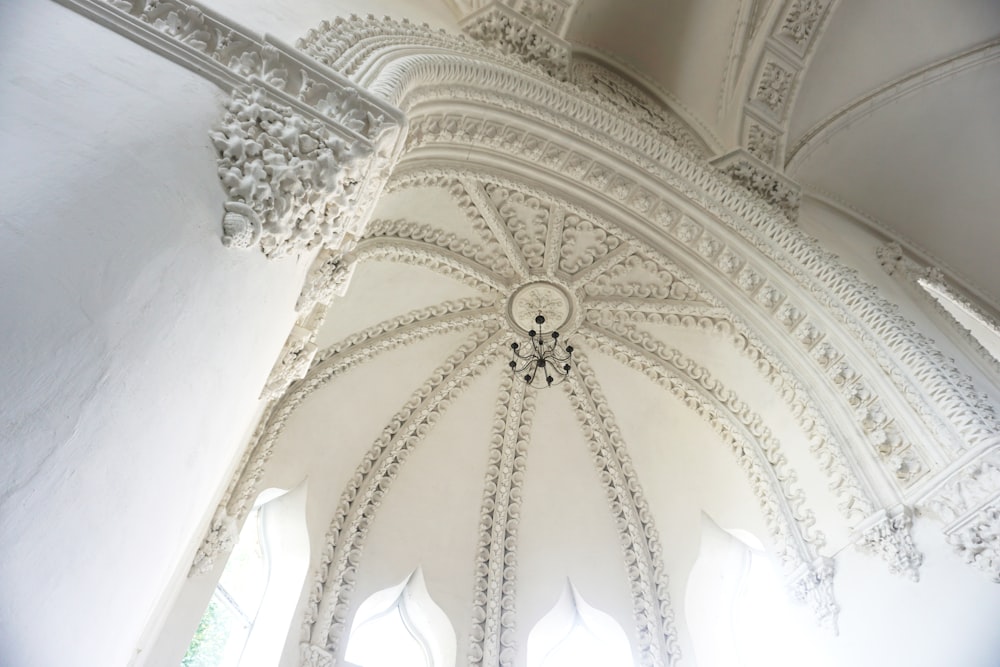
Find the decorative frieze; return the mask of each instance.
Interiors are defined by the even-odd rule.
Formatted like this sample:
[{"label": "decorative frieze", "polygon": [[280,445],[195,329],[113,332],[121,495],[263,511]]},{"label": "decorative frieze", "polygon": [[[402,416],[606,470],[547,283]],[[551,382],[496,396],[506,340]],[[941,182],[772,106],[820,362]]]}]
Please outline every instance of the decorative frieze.
[{"label": "decorative frieze", "polygon": [[766,60],[761,70],[753,93],[752,100],[758,102],[772,114],[774,118],[779,120],[784,118],[791,91],[794,75],[793,70],[775,60]]},{"label": "decorative frieze", "polygon": [[747,124],[747,131],[744,143],[748,152],[762,162],[768,165],[773,165],[778,158],[778,134],[773,130],[756,121],[750,120]]},{"label": "decorative frieze", "polygon": [[694,155],[707,157],[709,152],[704,142],[661,100],[608,69],[594,62],[582,61],[573,63],[573,82],[596,95],[622,111],[628,117],[633,118],[645,125],[652,131],[666,135],[676,142],[678,146]]},{"label": "decorative frieze", "polygon": [[801,49],[805,49],[824,15],[828,2],[824,0],[793,0],[786,6],[786,12],[780,24],[778,31],[780,36],[788,39]]}]

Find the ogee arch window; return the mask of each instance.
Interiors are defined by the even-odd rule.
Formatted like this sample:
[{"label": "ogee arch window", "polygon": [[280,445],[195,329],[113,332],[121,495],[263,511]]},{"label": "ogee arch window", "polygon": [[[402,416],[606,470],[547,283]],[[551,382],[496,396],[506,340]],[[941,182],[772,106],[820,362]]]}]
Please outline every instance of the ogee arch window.
[{"label": "ogee arch window", "polygon": [[360,667],[454,667],[456,659],[456,634],[445,613],[432,600],[427,590],[422,571],[419,567],[405,579],[395,586],[376,592],[361,604],[352,623],[345,654],[348,664]]},{"label": "ogee arch window", "polygon": [[563,593],[553,609],[544,616],[529,633],[527,647],[527,667],[632,667],[631,647],[623,629],[611,616],[594,608],[585,601],[571,582],[567,580]]}]

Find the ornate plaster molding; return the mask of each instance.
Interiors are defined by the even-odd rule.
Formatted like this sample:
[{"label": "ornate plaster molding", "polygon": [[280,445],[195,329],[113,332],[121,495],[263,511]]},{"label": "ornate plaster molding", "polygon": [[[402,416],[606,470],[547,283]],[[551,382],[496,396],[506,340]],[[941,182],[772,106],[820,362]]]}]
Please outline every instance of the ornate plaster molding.
[{"label": "ornate plaster molding", "polygon": [[230,534],[242,524],[258,492],[266,465],[288,420],[308,396],[336,376],[380,354],[437,334],[481,326],[496,328],[501,318],[495,297],[475,297],[416,310],[385,321],[351,336],[317,353],[307,376],[293,383],[280,398],[270,402],[265,409],[210,525],[206,536],[196,553],[190,576],[207,572],[233,545]]},{"label": "ornate plaster molding", "polygon": [[747,473],[756,496],[761,499],[762,510],[785,572],[792,572],[815,559],[824,543],[822,534],[812,529],[816,519],[811,511],[804,508],[804,494],[795,485],[798,476],[789,467],[779,444],[758,416],[704,369],[649,335],[628,325],[620,325],[610,332],[589,324],[581,333],[602,352],[620,360],[628,366],[647,375],[668,391],[698,411],[730,445],[741,466]]},{"label": "ornate plaster molding", "polygon": [[948,541],[965,562],[981,570],[995,583],[1000,583],[1000,502],[977,512],[968,522],[948,533]]},{"label": "ornate plaster molding", "polygon": [[[622,198],[633,212],[653,221],[679,247],[688,247],[693,257],[705,260],[713,271],[718,271],[733,287],[733,292],[722,297],[731,309],[742,310],[747,303],[763,308],[775,322],[779,330],[791,334],[792,347],[781,345],[783,354],[793,359],[804,349],[809,363],[814,364],[820,377],[826,377],[833,391],[841,394],[843,404],[856,424],[856,432],[871,443],[871,450],[893,473],[897,484],[905,488],[927,473],[926,454],[913,447],[878,395],[850,360],[852,356],[823,331],[828,326],[821,320],[807,316],[807,304],[780,283],[765,279],[766,267],[753,259],[751,251],[721,231],[682,216],[671,204],[647,191],[625,184]],[[613,173],[588,158],[580,157],[580,166],[576,166],[576,156],[568,152],[560,164],[551,167],[565,172],[569,168],[597,188],[608,188]],[[389,186],[397,189],[407,183],[430,182],[447,178],[458,171],[441,166],[431,169],[403,170]],[[522,190],[540,198],[552,197],[537,188],[491,176],[492,181],[504,183],[505,187]],[[490,138],[477,132],[465,132],[461,138],[470,144],[481,141],[493,147]],[[578,208],[566,207],[574,213],[593,216]],[[517,136],[515,147],[526,139],[522,131]],[[501,147],[505,144],[498,139],[495,146]],[[544,143],[538,150],[545,151]]]},{"label": "ornate plaster molding", "polygon": [[769,27],[750,38],[751,44],[743,59],[743,70],[738,79],[745,90],[745,101],[737,111],[740,115],[740,145],[761,161],[779,171],[785,170],[785,150],[790,117],[797,93],[828,19],[838,4],[838,0],[786,0],[767,12],[765,20]]},{"label": "ornate plaster molding", "polygon": [[891,242],[876,248],[876,254],[882,267],[888,275],[898,278],[925,304],[943,321],[965,351],[995,378],[1000,379],[1000,361],[982,345],[976,337],[962,324],[927,290],[926,286],[936,288],[961,308],[969,313],[1000,338],[1000,324],[978,304],[965,295],[948,280],[939,268],[921,264],[907,255],[898,242]]},{"label": "ornate plaster molding", "polygon": [[464,32],[472,38],[504,53],[518,58],[526,63],[539,66],[546,74],[560,80],[566,80],[569,75],[572,50],[571,45],[552,30],[560,20],[560,16],[568,13],[569,3],[563,3],[556,0],[518,0],[516,4],[494,1],[463,19],[460,24]]},{"label": "ornate plaster molding", "polygon": [[402,113],[338,73],[330,71],[277,40],[251,32],[191,0],[60,0],[63,4],[210,80],[231,95],[221,126],[210,135],[218,153],[219,177],[229,198],[225,205],[222,240],[226,245],[245,248],[257,244],[268,258],[310,250],[325,245],[336,247],[345,235],[357,231],[364,224],[402,147],[406,120]]},{"label": "ornate plaster molding", "polygon": [[569,375],[568,390],[579,421],[587,437],[602,484],[606,487],[616,526],[621,537],[621,544],[633,598],[633,612],[639,636],[639,664],[645,667],[671,666],[677,663],[681,656],[674,615],[670,600],[668,579],[663,565],[662,548],[642,487],[614,418],[595,376],[582,353],[574,359],[577,373]]},{"label": "ornate plaster molding", "polygon": [[923,556],[918,550],[911,536],[912,517],[909,508],[903,507],[891,512],[883,510],[863,524],[855,540],[861,550],[878,555],[889,564],[890,573],[903,575],[915,582],[919,580],[919,568],[923,561]]},{"label": "ornate plaster molding", "polygon": [[1000,446],[995,445],[985,451],[977,452],[962,465],[955,468],[930,491],[920,503],[921,510],[934,514],[946,524],[945,535],[947,540],[964,560],[984,572],[995,582],[1000,583]]},{"label": "ornate plaster molding", "polygon": [[[586,278],[577,289],[588,321],[614,327],[616,322],[658,322],[720,331],[745,355],[749,357],[783,398],[809,438],[821,467],[829,475],[831,490],[837,495],[839,508],[848,520],[869,517],[881,503],[848,449],[839,443],[856,436],[848,434],[833,435],[829,425],[831,421],[796,376],[741,322],[689,278],[658,250],[616,230],[625,241],[619,245],[627,251]],[[540,246],[545,241],[544,254],[534,265],[547,276],[557,275],[556,262],[549,262],[548,258],[559,258],[563,228],[559,222],[568,216],[585,213],[566,204],[545,203],[550,197],[535,188],[487,175],[478,175],[483,179],[500,185],[490,190],[512,198],[535,218],[541,210],[546,214],[535,221],[536,231],[518,225],[518,244]],[[463,194],[467,188],[455,189],[447,173],[438,170],[430,174],[402,178],[389,183],[391,188],[436,186],[448,189],[472,221],[479,219],[477,210]],[[398,221],[393,230],[405,237],[413,236],[410,230],[421,226]],[[508,206],[505,199],[499,199],[501,208]],[[486,206],[492,210],[497,205],[491,201]],[[607,221],[599,221],[600,226],[608,227]]]},{"label": "ornate plaster molding", "polygon": [[[854,337],[878,368],[867,367],[874,377],[885,375],[896,388],[886,388],[886,397],[896,396],[908,402],[925,425],[912,433],[924,432],[928,428],[943,442],[958,444],[954,428],[968,444],[995,433],[996,414],[969,398],[969,381],[940,352],[873,289],[805,236],[777,223],[773,216],[757,217],[766,207],[741,207],[738,215],[726,207],[735,203],[732,188],[717,201],[705,196],[706,183],[683,185],[678,182],[681,193],[714,210],[729,230],[713,230],[713,235],[722,232],[725,241],[717,241],[716,246],[739,245],[729,234],[734,232],[800,284],[823,313],[813,325],[802,319],[802,310],[781,307],[781,313],[798,312],[791,321],[782,316],[782,327],[801,328],[806,349],[830,352],[829,340],[816,347],[813,332],[826,331],[828,340],[836,330]],[[697,240],[705,228],[715,226],[687,221],[682,225],[656,214],[658,197],[629,179],[570,151],[550,148],[550,142],[525,131],[509,132],[496,122],[465,119],[454,126],[462,131],[427,136],[417,123],[417,145],[442,141],[525,155],[546,170],[553,170],[610,194],[612,200],[623,203],[646,220],[669,222],[669,232],[679,229],[678,238],[686,243]],[[897,434],[884,438],[878,425],[884,418],[865,420],[865,429],[878,439],[872,446],[892,461],[896,475],[909,485],[927,470],[921,455],[899,458],[885,447],[899,451],[905,448]],[[667,181],[684,181],[677,172],[669,172],[660,165],[645,166]],[[761,285],[760,275],[742,274],[738,286],[747,285],[755,296],[755,286]],[[432,127],[447,129],[448,124],[435,116]],[[732,252],[723,252],[719,256],[732,267]],[[827,368],[831,357],[824,352],[821,368]],[[543,158],[550,153],[558,158],[551,163]],[[849,358],[860,360],[865,356],[852,353]],[[837,386],[847,388],[841,380],[833,379]],[[762,293],[775,293],[773,284]],[[762,266],[760,271],[770,273],[773,269]],[[941,413],[929,407],[936,402]],[[835,358],[844,356],[834,347]],[[953,424],[946,426],[942,416]],[[899,362],[890,361],[897,354]]]},{"label": "ornate plaster molding", "polygon": [[767,203],[774,206],[783,212],[790,221],[797,220],[801,193],[799,186],[776,171],[752,153],[738,149],[712,161],[714,165],[737,184],[759,196]]},{"label": "ornate plaster molding", "polygon": [[[636,105],[633,88],[613,73],[611,90],[584,77],[579,84],[540,75],[537,68],[473,40],[464,39],[404,21],[353,17],[323,23],[296,43],[302,51],[323,64],[352,78],[392,104],[408,110],[421,102],[423,91],[431,84],[442,91],[453,86],[459,91],[452,99],[477,99],[490,88],[519,91],[519,98],[532,102],[518,107],[532,116],[547,108],[579,130],[582,122],[590,128],[583,136],[596,134],[635,148],[652,159],[678,149],[701,160],[705,155],[704,142],[684,135],[699,136],[675,116],[668,130],[650,128],[648,101]],[[392,53],[403,45],[409,47],[404,55],[393,57]],[[471,81],[490,82],[486,85],[468,86]],[[411,51],[417,45],[423,46],[424,52]]]},{"label": "ornate plaster molding", "polygon": [[379,504],[392,485],[410,451],[419,445],[425,434],[469,382],[495,359],[501,341],[495,327],[476,329],[471,338],[457,349],[412,396],[376,440],[345,490],[330,526],[306,607],[302,631],[303,652],[324,651],[332,656],[338,656],[348,620],[355,575],[369,527]]},{"label": "ornate plaster molding", "polygon": [[480,534],[476,555],[476,577],[473,602],[474,610],[469,652],[469,664],[476,666],[498,665],[508,667],[514,664],[515,653],[514,636],[517,535],[520,517],[520,499],[528,447],[528,440],[535,406],[533,393],[527,393],[524,382],[514,382],[509,374],[504,374],[498,394],[481,511]]}]

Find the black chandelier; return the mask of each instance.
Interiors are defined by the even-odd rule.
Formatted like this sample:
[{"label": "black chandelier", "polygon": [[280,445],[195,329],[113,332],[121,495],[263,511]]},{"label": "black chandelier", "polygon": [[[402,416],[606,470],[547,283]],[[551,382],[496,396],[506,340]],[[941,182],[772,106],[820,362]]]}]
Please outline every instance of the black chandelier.
[{"label": "black chandelier", "polygon": [[542,328],[546,318],[540,314],[535,317],[537,332],[534,328],[528,332],[530,349],[522,351],[521,346],[516,342],[511,343],[512,358],[508,365],[517,376],[523,373],[523,380],[529,385],[534,385],[537,377],[544,378],[545,386],[550,386],[554,383],[559,384],[567,378],[571,369],[572,346],[560,343],[558,330],[547,334],[543,333]]}]

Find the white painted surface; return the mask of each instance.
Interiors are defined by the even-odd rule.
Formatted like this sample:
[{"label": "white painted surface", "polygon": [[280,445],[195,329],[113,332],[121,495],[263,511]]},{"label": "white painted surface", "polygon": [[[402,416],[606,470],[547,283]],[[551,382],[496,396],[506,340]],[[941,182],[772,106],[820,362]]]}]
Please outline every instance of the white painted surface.
[{"label": "white painted surface", "polygon": [[259,254],[230,252],[218,240],[223,198],[207,133],[221,111],[221,95],[207,82],[54,3],[17,1],[2,8],[0,119],[2,224],[0,228],[0,341],[0,401],[2,405],[0,490],[0,663],[29,667],[59,664],[120,665],[128,663],[172,576],[190,556],[256,409],[256,397],[289,327],[301,269],[292,262],[268,263]]},{"label": "white painted surface", "polygon": [[[0,661],[19,665],[124,664],[180,590],[190,626],[201,613],[191,601],[210,588],[208,577],[178,585],[254,416],[257,394],[293,320],[291,309],[304,266],[225,250],[217,240],[222,198],[206,133],[218,117],[220,94],[198,78],[55,5],[22,3],[5,9],[0,129],[7,155],[0,183],[4,326],[3,378],[4,435],[0,506]],[[495,367],[461,396],[410,458],[381,507],[366,545],[353,604],[423,564],[431,594],[467,643],[482,469],[501,368]],[[592,603],[635,633],[619,540],[580,431],[560,389],[540,396],[529,461],[519,559],[519,641],[547,609],[568,573]],[[838,555],[842,636],[829,645],[845,665],[991,665],[996,655],[994,620],[1000,612],[999,592],[945,548],[937,528],[918,521],[918,544],[928,555],[921,586],[887,575],[884,563],[848,550]],[[596,354],[591,358],[628,445],[663,539],[676,610],[697,551],[698,518],[705,507],[724,524],[766,533],[746,479],[707,424],[634,372]],[[403,402],[462,337],[452,334],[387,354],[317,390],[291,419],[261,486],[291,486],[310,474],[309,535],[315,561],[341,492],[367,448]],[[324,341],[433,297],[469,292],[423,270],[383,269],[360,274],[354,290],[332,310]],[[674,343],[747,395],[787,439],[801,436],[772,398],[731,353],[714,353],[717,339],[674,336]],[[289,41],[318,7],[217,6],[256,30],[265,22]],[[870,267],[868,237],[833,223],[823,243]],[[439,218],[442,198],[395,201],[395,210],[426,222],[463,221],[453,210]],[[802,477],[822,521],[836,524],[829,511],[813,472]],[[282,658],[294,665],[301,600]],[[168,665],[187,639],[178,635],[155,658]],[[845,529],[823,525],[837,550]],[[684,618],[678,618],[681,641],[690,657]],[[805,462],[802,441],[790,450]]]}]

